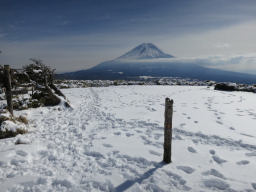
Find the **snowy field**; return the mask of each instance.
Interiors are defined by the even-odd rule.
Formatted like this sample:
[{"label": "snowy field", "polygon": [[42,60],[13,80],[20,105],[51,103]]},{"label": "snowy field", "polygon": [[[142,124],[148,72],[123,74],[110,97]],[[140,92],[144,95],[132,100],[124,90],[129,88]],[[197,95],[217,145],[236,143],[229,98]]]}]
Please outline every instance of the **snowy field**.
[{"label": "snowy field", "polygon": [[[15,145],[16,138],[0,140],[0,191],[129,191],[133,192],[148,191],[160,192],[165,191],[190,191],[194,192],[205,191],[256,191],[256,94],[241,92],[227,92],[215,91],[211,88],[203,87],[175,86],[122,86],[118,87],[71,89],[62,90],[73,104],[73,110],[62,107],[40,108],[15,113],[16,115],[25,114],[30,121],[29,133],[18,137],[29,140],[31,144],[21,145]],[[173,133],[173,163],[166,165],[162,163],[163,149],[163,141],[164,105],[165,97],[169,97],[174,100]]]}]

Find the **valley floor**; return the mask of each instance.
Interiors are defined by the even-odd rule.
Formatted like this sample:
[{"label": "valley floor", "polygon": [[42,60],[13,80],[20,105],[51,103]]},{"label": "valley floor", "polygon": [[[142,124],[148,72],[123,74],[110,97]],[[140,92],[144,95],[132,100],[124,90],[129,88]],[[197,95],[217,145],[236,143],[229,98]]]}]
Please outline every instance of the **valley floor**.
[{"label": "valley floor", "polygon": [[[119,87],[67,89],[63,91],[72,103],[74,109],[66,109],[61,106],[26,110],[15,114],[26,114],[30,122],[29,134],[17,136],[22,139],[29,139],[31,143],[24,145],[13,145],[18,137],[0,140],[0,191],[132,191],[232,191],[256,191],[256,94],[241,92],[226,92],[216,91],[206,87],[172,86],[117,86]],[[162,163],[163,147],[164,102],[166,97],[170,97],[174,102],[173,131],[173,163],[166,165]]]}]

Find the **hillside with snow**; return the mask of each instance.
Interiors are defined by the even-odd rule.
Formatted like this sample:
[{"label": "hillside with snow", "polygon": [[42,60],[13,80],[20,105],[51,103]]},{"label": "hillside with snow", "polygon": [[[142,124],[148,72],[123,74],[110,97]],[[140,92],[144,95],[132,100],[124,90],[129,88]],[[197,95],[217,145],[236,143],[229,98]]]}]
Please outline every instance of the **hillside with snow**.
[{"label": "hillside with snow", "polygon": [[[22,114],[28,117],[30,124],[28,134],[1,140],[0,145],[0,191],[115,191],[119,192],[126,191],[225,191],[256,191],[256,181],[255,177],[256,167],[256,133],[255,129],[256,113],[255,94],[242,92],[226,92],[216,91],[211,88],[203,87],[175,86],[117,86],[119,87],[67,89],[63,91],[71,102],[73,109],[68,109],[61,106],[15,111],[16,116]],[[167,96],[174,100],[172,164],[162,164],[163,148],[164,101]],[[22,145],[14,145],[17,140],[27,141]]]},{"label": "hillside with snow", "polygon": [[138,80],[140,76],[163,77],[172,77],[189,78],[201,80],[212,80],[220,82],[234,82],[239,83],[254,84],[256,81],[256,75],[234,72],[211,68],[207,67],[209,61],[205,60],[181,59],[165,53],[155,45],[151,43],[142,43],[121,56],[115,59],[108,61],[103,62],[89,69],[76,71],[74,72],[69,72],[57,75],[57,77],[61,79],[84,80]]}]

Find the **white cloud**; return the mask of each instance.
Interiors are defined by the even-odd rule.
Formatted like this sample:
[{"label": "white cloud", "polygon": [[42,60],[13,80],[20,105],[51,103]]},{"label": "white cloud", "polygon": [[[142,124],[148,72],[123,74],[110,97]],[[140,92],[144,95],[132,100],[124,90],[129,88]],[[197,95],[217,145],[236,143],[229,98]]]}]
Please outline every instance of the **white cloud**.
[{"label": "white cloud", "polygon": [[17,41],[15,42],[5,41],[4,38],[0,38],[0,48],[3,52],[0,56],[2,64],[10,64],[19,69],[23,65],[29,63],[28,58],[35,57],[42,59],[46,63],[57,69],[57,72],[73,71],[87,68],[107,60],[113,59],[123,54],[130,49],[143,42],[150,42],[154,43],[165,52],[174,55],[178,61],[191,61],[210,67],[241,72],[253,73],[256,74],[256,59],[255,61],[256,52],[255,48],[256,42],[255,33],[256,35],[256,22],[250,22],[216,30],[194,34],[175,36],[175,37],[167,34],[163,35],[146,35],[140,36],[134,33],[126,32],[128,33],[116,34],[108,33],[74,36],[61,37],[27,41]]},{"label": "white cloud", "polygon": [[218,43],[214,45],[216,48],[225,49],[225,48],[229,48],[230,46],[230,44],[228,43]]},{"label": "white cloud", "polygon": [[222,55],[216,56],[203,57],[179,58],[175,59],[171,62],[191,63],[200,65],[205,67],[231,71],[238,72],[254,74],[256,74],[256,54],[252,52],[252,54],[241,55],[225,56],[220,56]]},{"label": "white cloud", "polygon": [[256,30],[256,21],[243,23],[223,28],[216,29],[199,33],[193,33],[185,35],[173,37],[169,35],[163,36],[161,40],[159,40],[159,45],[165,50],[171,54],[181,57],[205,56],[218,55],[232,55],[237,54],[241,55],[256,52],[255,46],[256,44],[256,36],[255,38]]},{"label": "white cloud", "polygon": [[162,46],[165,51],[179,58],[190,57],[190,58],[194,57],[193,61],[209,67],[240,72],[244,72],[249,73],[256,74],[256,51],[255,47],[256,43],[256,22],[254,21],[232,26],[199,33],[186,35],[177,37],[165,36],[159,41],[159,45]]},{"label": "white cloud", "polygon": [[201,61],[206,63],[206,66],[219,69],[232,71],[248,73],[252,74],[256,74],[256,54],[248,54],[246,55],[241,55],[226,57],[222,56],[210,57],[206,60],[205,61],[203,60]]},{"label": "white cloud", "polygon": [[159,59],[137,60],[128,60],[131,62],[137,62],[135,63],[142,62],[153,62],[151,63],[158,62],[163,62],[178,63],[195,64],[203,66],[208,68],[212,68],[230,71],[248,73],[252,74],[256,74],[256,54],[246,54],[248,55],[243,55],[223,56],[220,55],[216,56],[194,57],[185,57],[169,58]]}]

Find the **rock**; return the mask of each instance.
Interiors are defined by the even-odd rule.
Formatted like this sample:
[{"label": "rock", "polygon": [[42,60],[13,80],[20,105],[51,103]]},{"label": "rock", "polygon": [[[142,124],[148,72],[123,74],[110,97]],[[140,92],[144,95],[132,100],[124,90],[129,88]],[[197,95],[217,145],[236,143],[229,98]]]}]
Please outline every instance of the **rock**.
[{"label": "rock", "polygon": [[231,91],[235,91],[236,89],[236,85],[234,84],[221,83],[217,83],[219,84],[216,84],[214,89],[216,90]]},{"label": "rock", "polygon": [[31,142],[31,141],[25,138],[23,138],[19,137],[15,142],[15,145],[22,144],[30,144]]}]

